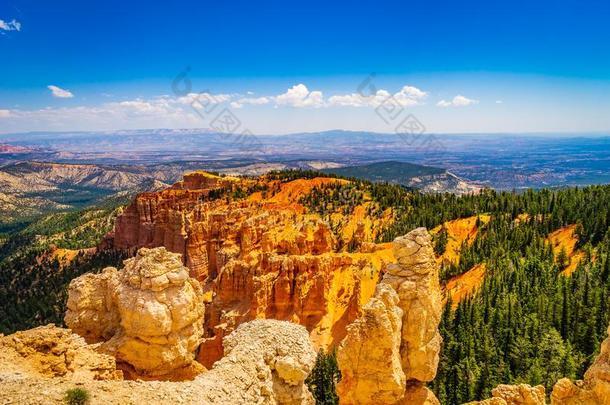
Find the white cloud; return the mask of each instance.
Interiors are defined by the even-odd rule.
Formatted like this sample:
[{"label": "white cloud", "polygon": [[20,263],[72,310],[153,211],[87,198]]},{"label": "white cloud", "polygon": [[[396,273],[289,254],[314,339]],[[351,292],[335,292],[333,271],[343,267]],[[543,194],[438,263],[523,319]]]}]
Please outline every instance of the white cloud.
[{"label": "white cloud", "polygon": [[311,91],[303,84],[299,84],[292,87],[282,94],[274,97],[274,99],[277,105],[283,105],[295,107],[320,107],[324,106],[324,102],[323,93],[319,91]]},{"label": "white cloud", "polygon": [[12,21],[6,22],[5,21],[0,19],[0,30],[9,31],[20,31],[21,29],[21,23],[19,22],[14,19]]},{"label": "white cloud", "polygon": [[474,99],[470,99],[461,95],[456,95],[451,101],[442,100],[437,103],[437,106],[442,107],[462,107],[480,103],[479,102],[479,101]]},{"label": "white cloud", "polygon": [[0,109],[0,118],[6,118],[11,116],[10,111],[5,109]]},{"label": "white cloud", "polygon": [[413,106],[419,104],[421,100],[427,96],[427,93],[415,87],[411,86],[404,86],[399,92],[394,94],[394,97],[398,103],[404,106]]},{"label": "white cloud", "polygon": [[501,100],[496,100],[495,103],[497,104],[501,104],[504,102]]},{"label": "white cloud", "polygon": [[203,126],[201,118],[191,107],[176,102],[176,98],[166,97],[160,97],[149,100],[139,99],[103,103],[98,105],[55,108],[50,107],[32,110],[11,109],[8,116],[0,112],[3,119],[3,125],[19,130],[42,130],[46,128],[52,130],[100,129],[117,129],[174,127],[178,128]]},{"label": "white cloud", "polygon": [[213,94],[206,92],[199,93],[189,93],[186,95],[173,100],[174,102],[185,105],[189,105],[194,108],[201,110],[203,110],[210,105],[219,104],[230,101],[232,98],[232,96],[228,94]]},{"label": "white cloud", "polygon": [[231,107],[236,108],[242,108],[244,104],[245,106],[246,104],[253,105],[262,105],[267,104],[271,102],[271,98],[267,97],[247,98],[249,97],[245,98],[241,98],[234,101],[230,103]]},{"label": "white cloud", "polygon": [[68,90],[66,90],[54,85],[50,85],[46,87],[52,92],[53,97],[60,98],[70,98],[74,97],[73,93]]},{"label": "white cloud", "polygon": [[406,107],[413,106],[421,104],[427,93],[413,86],[404,86],[399,92],[392,94],[386,90],[380,89],[374,95],[366,96],[356,93],[344,95],[339,95],[331,96],[328,101],[328,106],[372,107],[376,107],[392,97],[395,102]]}]

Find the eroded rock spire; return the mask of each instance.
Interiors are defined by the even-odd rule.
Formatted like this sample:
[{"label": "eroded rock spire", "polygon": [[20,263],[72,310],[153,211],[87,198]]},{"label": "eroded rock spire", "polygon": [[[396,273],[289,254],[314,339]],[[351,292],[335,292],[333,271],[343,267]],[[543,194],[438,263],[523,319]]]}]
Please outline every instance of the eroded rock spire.
[{"label": "eroded rock spire", "polygon": [[341,404],[439,404],[433,393],[425,387],[425,383],[433,380],[437,369],[442,338],[438,330],[442,309],[442,302],[438,264],[435,259],[431,238],[425,228],[417,228],[406,235],[395,239],[393,243],[393,250],[396,262],[387,267],[385,275],[377,287],[375,295],[364,307],[362,316],[347,327],[347,335],[338,348],[338,361],[343,376],[337,387]]}]

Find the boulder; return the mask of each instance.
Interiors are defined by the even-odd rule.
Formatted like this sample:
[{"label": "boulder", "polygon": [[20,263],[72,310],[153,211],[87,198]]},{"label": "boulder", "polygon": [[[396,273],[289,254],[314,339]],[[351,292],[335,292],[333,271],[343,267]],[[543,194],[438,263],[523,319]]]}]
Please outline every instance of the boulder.
[{"label": "boulder", "polygon": [[223,340],[225,356],[215,364],[212,370],[200,376],[193,382],[197,390],[201,391],[201,403],[220,404],[281,404],[285,405],[314,404],[314,399],[304,382],[315,364],[316,352],[304,327],[286,321],[268,320],[255,320],[242,324]]}]

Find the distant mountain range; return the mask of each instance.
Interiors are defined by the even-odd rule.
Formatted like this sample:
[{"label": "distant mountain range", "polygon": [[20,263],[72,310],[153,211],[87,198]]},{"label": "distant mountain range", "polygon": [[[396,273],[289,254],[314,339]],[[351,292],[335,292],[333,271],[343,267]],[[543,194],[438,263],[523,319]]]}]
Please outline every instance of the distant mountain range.
[{"label": "distant mountain range", "polygon": [[458,194],[470,193],[479,191],[481,188],[460,178],[444,169],[434,167],[395,161],[380,162],[364,165],[335,168],[322,169],[323,172],[336,174],[345,177],[350,177],[363,179],[375,182],[385,182],[395,184],[399,184],[426,192],[448,192]]},{"label": "distant mountain range", "polygon": [[359,131],[333,131],[279,135],[249,135],[245,137],[217,133],[201,129],[170,130],[165,129],[103,132],[44,132],[0,135],[0,140],[6,152],[0,154],[0,166],[29,160],[106,165],[192,165],[225,172],[240,167],[252,174],[259,174],[271,167],[308,167],[301,162],[316,162],[313,167],[322,168],[364,165],[381,161],[396,161],[443,168],[459,178],[492,188],[506,190],[532,188],[577,186],[610,183],[610,137],[602,134],[542,134],[422,134],[410,136]]},{"label": "distant mountain range", "polygon": [[45,213],[56,211],[88,206],[101,203],[106,199],[116,197],[124,197],[143,191],[151,191],[166,187],[166,183],[157,179],[154,173],[148,173],[94,165],[46,163],[38,162],[20,162],[0,168],[0,228],[9,224]]}]

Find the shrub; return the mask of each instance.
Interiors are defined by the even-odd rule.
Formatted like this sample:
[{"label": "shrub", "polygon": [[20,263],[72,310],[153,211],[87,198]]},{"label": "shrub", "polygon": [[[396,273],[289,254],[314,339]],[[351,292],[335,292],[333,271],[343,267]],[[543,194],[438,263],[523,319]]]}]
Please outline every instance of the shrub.
[{"label": "shrub", "polygon": [[83,405],[87,403],[89,399],[89,394],[87,390],[82,388],[74,388],[66,391],[66,394],[64,399],[67,404],[72,405]]},{"label": "shrub", "polygon": [[340,380],[341,376],[336,357],[336,350],[332,350],[326,354],[322,348],[318,354],[315,365],[306,382],[315,399],[317,405],[335,405],[339,403],[339,399],[335,389],[336,383]]}]

